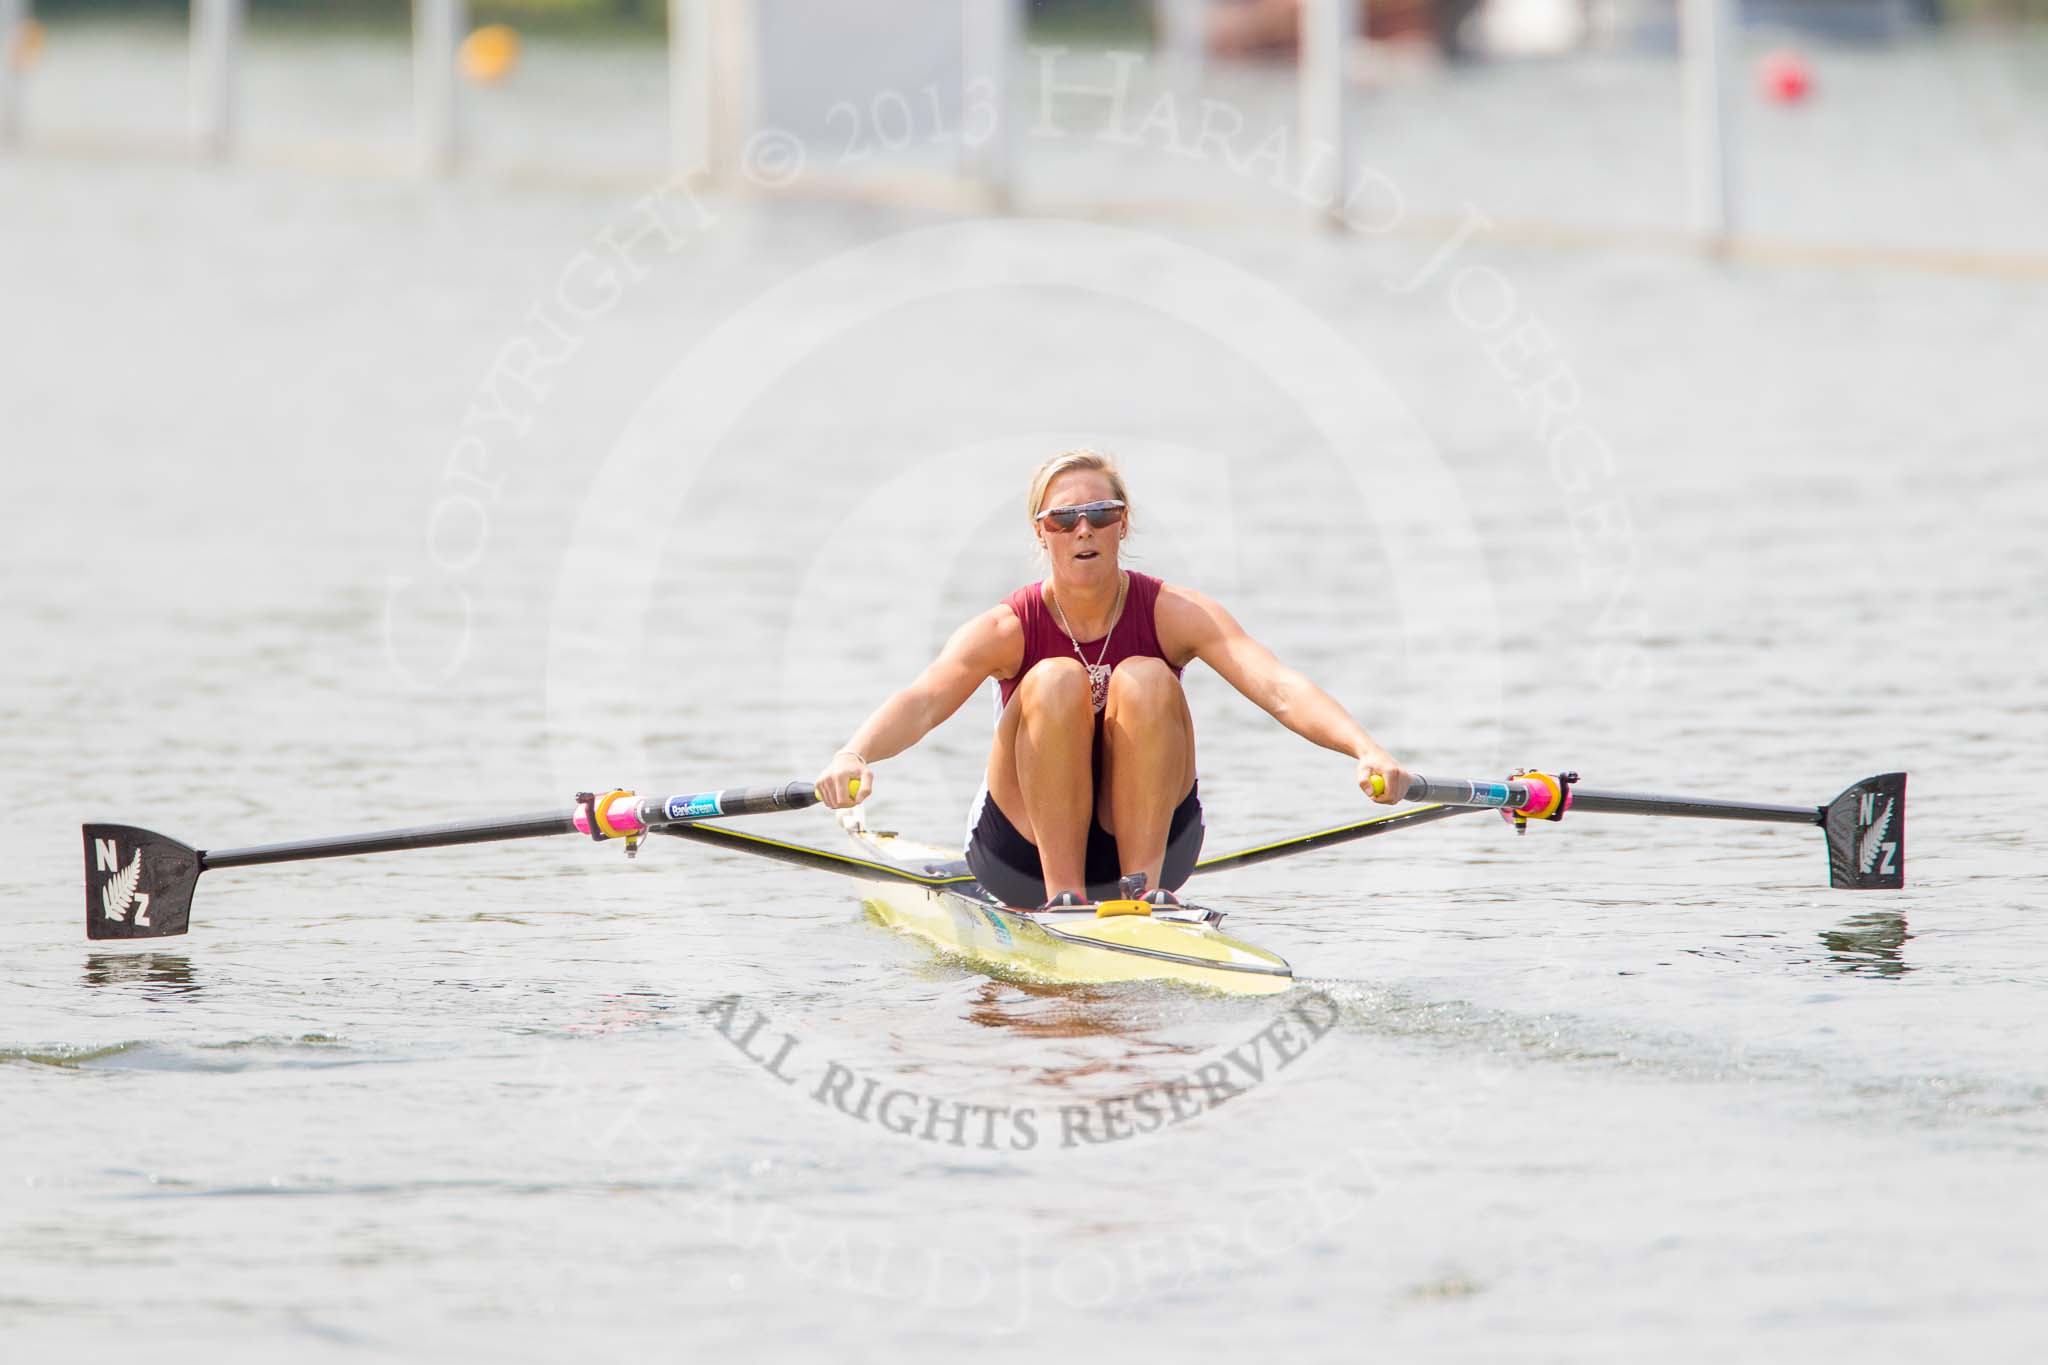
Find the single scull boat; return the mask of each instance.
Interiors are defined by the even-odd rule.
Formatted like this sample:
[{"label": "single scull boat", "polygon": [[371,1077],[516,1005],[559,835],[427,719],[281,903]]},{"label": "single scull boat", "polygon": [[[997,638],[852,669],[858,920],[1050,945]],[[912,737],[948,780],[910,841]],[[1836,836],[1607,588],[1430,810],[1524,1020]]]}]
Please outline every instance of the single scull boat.
[{"label": "single scull boat", "polygon": [[[84,825],[86,933],[90,940],[153,938],[187,933],[196,881],[205,870],[566,834],[623,842],[630,857],[648,833],[658,833],[846,876],[867,884],[863,900],[874,917],[990,970],[1061,982],[1172,981],[1225,992],[1264,994],[1288,989],[1294,977],[1284,958],[1221,931],[1222,911],[1194,905],[1162,910],[1131,899],[1047,912],[1006,906],[979,886],[956,854],[867,829],[855,807],[840,816],[858,851],[845,853],[764,837],[712,819],[801,809],[818,801],[809,783],[642,798],[630,792],[580,793],[569,810],[218,850],[199,850],[145,829],[113,824]],[[1527,772],[1503,782],[1413,779],[1404,796],[1425,804],[1204,859],[1196,873],[1241,867],[1486,809],[1499,810],[1521,831],[1532,820],[1558,821],[1568,812],[1597,812],[1813,825],[1825,834],[1832,886],[1850,889],[1896,889],[1904,884],[1906,774],[1887,773],[1858,782],[1824,805],[1790,805],[1593,790],[1576,786],[1576,775]]]}]

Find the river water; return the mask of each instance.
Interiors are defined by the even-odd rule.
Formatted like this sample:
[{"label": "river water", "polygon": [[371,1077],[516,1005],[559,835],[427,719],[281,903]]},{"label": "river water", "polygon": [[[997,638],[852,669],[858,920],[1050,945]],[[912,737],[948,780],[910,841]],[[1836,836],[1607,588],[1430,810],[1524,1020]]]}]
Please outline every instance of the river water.
[{"label": "river water", "polygon": [[[1347,1359],[2030,1359],[2044,1327],[2048,888],[2027,800],[2047,741],[2042,361],[2041,182],[2039,86],[1979,86],[1982,147],[1950,129],[1969,214],[1937,192],[1919,219],[1860,219],[1843,204],[1919,201],[1877,157],[1830,162],[1843,190],[1768,200],[1787,235],[1886,248],[1718,266],[1648,239],[1591,249],[1506,230],[1456,237],[1462,203],[1513,218],[1525,171],[1496,146],[1411,198],[1440,215],[1360,240],[1307,232],[1282,209],[1001,220],[834,200],[767,204],[504,172],[433,185],[285,156],[235,170],[63,142],[51,121],[102,106],[54,48],[42,143],[0,166],[0,761],[11,806],[0,857],[0,1337],[9,1358],[408,1359],[1020,1357],[1065,1340],[1144,1359],[1183,1349]],[[80,929],[78,824],[115,818],[209,847],[548,807],[605,782],[666,791],[804,776],[964,618],[1034,574],[1018,506],[1033,461],[1079,441],[1116,449],[1133,476],[1139,567],[1212,592],[1421,771],[1449,777],[1566,765],[1595,785],[1818,803],[1869,772],[1912,773],[1907,890],[1830,892],[1819,836],[1780,828],[1584,816],[1521,836],[1479,814],[1197,884],[1299,973],[1291,995],[1248,1003],[1154,988],[1063,989],[989,979],[862,920],[848,883],[664,841],[635,860],[570,839],[210,873],[186,938],[90,945]],[[1347,763],[1295,740],[1200,668],[1190,670],[1212,851],[1354,817]],[[877,777],[876,823],[956,840],[989,724],[981,699]],[[1816,138],[1901,119],[1870,78],[2038,70],[2038,49],[1846,54],[1842,104],[1815,106]],[[557,109],[652,87],[649,60],[538,51]],[[1235,1093],[1145,1132],[1111,1134],[1111,1114],[1220,1067]],[[151,90],[162,40],[84,33],[100,61]],[[1152,162],[1059,150],[1069,199]],[[1547,91],[1648,81],[1647,66],[1556,66]],[[1434,128],[1390,133],[1387,165],[1442,170]],[[1577,117],[1629,144],[1638,124],[1620,99]],[[834,843],[815,811],[766,822],[779,837]],[[1165,155],[1136,190],[1170,200],[1188,166]],[[332,95],[257,84],[313,123]],[[887,1112],[832,1102],[869,1084],[908,1095]],[[1272,75],[1244,87],[1255,114],[1286,107]]]}]

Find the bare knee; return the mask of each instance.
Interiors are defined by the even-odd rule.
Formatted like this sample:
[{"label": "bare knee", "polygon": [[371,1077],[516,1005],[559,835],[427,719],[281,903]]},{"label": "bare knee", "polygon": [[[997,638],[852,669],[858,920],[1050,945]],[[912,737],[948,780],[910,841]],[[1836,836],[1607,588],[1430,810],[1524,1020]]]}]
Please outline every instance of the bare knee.
[{"label": "bare knee", "polygon": [[1154,657],[1137,657],[1124,660],[1116,665],[1109,682],[1108,707],[1112,710],[1140,709],[1149,712],[1165,711],[1177,707],[1180,697],[1180,683],[1164,661]]},{"label": "bare knee", "polygon": [[1015,693],[1015,700],[1033,712],[1090,711],[1092,707],[1090,682],[1086,670],[1078,659],[1043,659],[1031,668],[1019,683]]}]

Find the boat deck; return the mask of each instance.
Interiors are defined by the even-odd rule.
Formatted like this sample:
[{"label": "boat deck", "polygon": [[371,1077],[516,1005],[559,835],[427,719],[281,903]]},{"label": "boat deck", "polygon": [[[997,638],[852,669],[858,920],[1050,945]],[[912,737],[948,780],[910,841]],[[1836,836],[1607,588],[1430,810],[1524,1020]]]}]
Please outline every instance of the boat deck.
[{"label": "boat deck", "polygon": [[936,887],[883,879],[864,884],[864,905],[879,923],[922,938],[981,967],[1032,979],[1073,983],[1167,980],[1233,994],[1273,994],[1293,986],[1292,968],[1280,956],[1221,931],[1224,911],[1193,905],[1141,914],[1100,914],[1095,906],[1049,911],[1004,906],[975,882],[958,854],[863,826],[856,810],[842,813],[842,824],[868,857],[928,875],[961,878]]}]

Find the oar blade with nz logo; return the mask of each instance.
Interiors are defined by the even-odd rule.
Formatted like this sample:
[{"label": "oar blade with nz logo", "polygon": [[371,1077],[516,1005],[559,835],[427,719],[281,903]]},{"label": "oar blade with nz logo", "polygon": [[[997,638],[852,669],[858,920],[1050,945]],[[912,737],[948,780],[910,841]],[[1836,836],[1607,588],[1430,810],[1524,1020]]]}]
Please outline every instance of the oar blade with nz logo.
[{"label": "oar blade with nz logo", "polygon": [[198,850],[150,831],[119,824],[87,824],[83,829],[86,882],[85,899],[86,930],[89,940],[163,937],[182,934],[188,930],[192,897],[201,868]]}]

